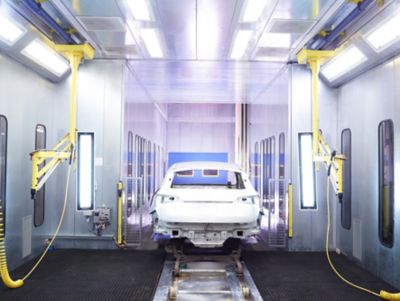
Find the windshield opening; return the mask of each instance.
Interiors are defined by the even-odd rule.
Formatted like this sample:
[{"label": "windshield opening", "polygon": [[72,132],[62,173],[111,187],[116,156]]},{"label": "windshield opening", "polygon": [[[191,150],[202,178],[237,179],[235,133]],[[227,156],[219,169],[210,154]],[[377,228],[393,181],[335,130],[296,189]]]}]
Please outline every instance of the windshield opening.
[{"label": "windshield opening", "polygon": [[228,189],[245,189],[242,177],[240,172],[230,171],[226,170],[210,169],[194,169],[192,170],[184,170],[175,172],[173,178],[171,188],[205,188]]}]

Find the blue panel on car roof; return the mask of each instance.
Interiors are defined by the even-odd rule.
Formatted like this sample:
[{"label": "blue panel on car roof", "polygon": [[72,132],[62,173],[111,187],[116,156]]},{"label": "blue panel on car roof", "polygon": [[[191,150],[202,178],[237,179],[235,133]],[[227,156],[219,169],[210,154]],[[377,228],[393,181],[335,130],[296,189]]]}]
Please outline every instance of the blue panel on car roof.
[{"label": "blue panel on car roof", "polygon": [[[228,162],[228,153],[212,153],[198,152],[200,153],[192,152],[172,152],[168,154],[168,165],[169,167],[176,163],[196,161]],[[196,170],[192,176],[174,177],[173,185],[196,184],[226,185],[228,180],[228,172],[220,172],[218,176],[203,176],[201,171]]]}]

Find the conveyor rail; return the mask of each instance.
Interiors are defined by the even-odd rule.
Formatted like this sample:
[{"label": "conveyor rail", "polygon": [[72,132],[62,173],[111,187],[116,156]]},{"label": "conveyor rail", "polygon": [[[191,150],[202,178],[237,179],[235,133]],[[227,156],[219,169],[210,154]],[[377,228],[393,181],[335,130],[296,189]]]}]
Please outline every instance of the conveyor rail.
[{"label": "conveyor rail", "polygon": [[248,270],[243,262],[239,262],[240,252],[233,252],[233,255],[196,255],[184,256],[182,253],[176,254],[176,261],[170,260],[165,261],[162,273],[160,277],[153,301],[180,300],[178,301],[195,300],[222,300],[243,301],[252,300],[254,301],[263,300]]}]

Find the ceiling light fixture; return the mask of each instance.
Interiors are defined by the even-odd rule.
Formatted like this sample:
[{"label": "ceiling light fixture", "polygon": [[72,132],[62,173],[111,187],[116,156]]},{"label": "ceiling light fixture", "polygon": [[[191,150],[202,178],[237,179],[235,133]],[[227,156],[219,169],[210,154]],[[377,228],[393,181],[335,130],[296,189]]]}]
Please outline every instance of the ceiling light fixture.
[{"label": "ceiling light fixture", "polygon": [[268,0],[247,0],[246,2],[242,20],[242,22],[257,22],[261,16]]},{"label": "ceiling light fixture", "polygon": [[36,63],[42,66],[51,72],[60,77],[69,69],[69,65],[67,61],[61,56],[51,49],[47,47],[44,43],[37,39],[35,39],[24,48],[21,53]]},{"label": "ceiling light fixture", "polygon": [[371,31],[365,35],[365,38],[368,42],[374,49],[375,51],[379,52],[388,47],[400,39],[400,13],[398,13],[391,17],[392,18],[387,19],[376,28]]},{"label": "ceiling light fixture", "polygon": [[285,33],[267,33],[263,35],[261,40],[259,44],[259,47],[266,47],[281,48],[285,48],[289,49],[291,46],[291,34]]},{"label": "ceiling light fixture", "polygon": [[141,31],[140,29],[141,37],[142,39],[145,44],[148,51],[151,57],[156,58],[161,58],[163,57],[163,53],[156,30],[157,29],[142,29]]},{"label": "ceiling light fixture", "polygon": [[340,53],[323,66],[321,73],[327,80],[331,81],[336,79],[340,76],[359,65],[368,59],[363,53],[362,53],[360,49],[353,45],[352,45]]},{"label": "ceiling light fixture", "polygon": [[245,53],[246,50],[249,42],[253,34],[253,31],[249,30],[239,30],[236,34],[235,38],[230,57],[233,59],[238,59],[242,58]]},{"label": "ceiling light fixture", "polygon": [[17,40],[23,36],[26,31],[20,26],[19,26],[4,16],[0,15],[0,39],[9,45],[13,45]]},{"label": "ceiling light fixture", "polygon": [[[196,27],[197,31],[197,59],[217,59],[219,55],[220,44],[221,38],[221,32],[219,29],[221,22],[219,12],[215,7],[207,5],[203,5],[201,8],[203,18],[202,16],[198,18]],[[196,37],[194,37],[193,44],[196,45]]]},{"label": "ceiling light fixture", "polygon": [[148,0],[127,0],[127,4],[133,15],[136,20],[145,21],[151,21],[151,17],[149,7],[147,1]]}]

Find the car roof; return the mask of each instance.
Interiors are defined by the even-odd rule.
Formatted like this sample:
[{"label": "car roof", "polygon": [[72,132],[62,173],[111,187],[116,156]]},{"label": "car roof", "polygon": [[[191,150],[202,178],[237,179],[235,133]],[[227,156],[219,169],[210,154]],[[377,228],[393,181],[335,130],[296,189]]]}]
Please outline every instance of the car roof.
[{"label": "car roof", "polygon": [[178,171],[194,169],[209,169],[228,170],[241,172],[243,171],[241,167],[235,164],[231,163],[222,162],[206,161],[189,161],[191,162],[186,162],[176,163],[171,166],[169,170],[172,171]]}]

